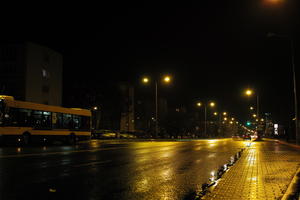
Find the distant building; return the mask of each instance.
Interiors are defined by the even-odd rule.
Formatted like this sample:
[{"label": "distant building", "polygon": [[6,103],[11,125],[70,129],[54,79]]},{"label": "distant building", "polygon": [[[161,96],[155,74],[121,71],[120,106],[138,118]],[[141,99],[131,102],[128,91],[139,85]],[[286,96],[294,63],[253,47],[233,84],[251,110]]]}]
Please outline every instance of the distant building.
[{"label": "distant building", "polygon": [[45,104],[61,106],[62,102],[62,72],[63,62],[62,55],[46,47],[32,43],[26,42],[27,43],[9,44],[1,44],[0,49],[0,94],[14,96],[16,100],[21,100]]},{"label": "distant building", "polygon": [[134,88],[131,86],[123,84],[122,86],[121,84],[122,102],[122,107],[120,123],[120,131],[130,132],[134,132],[135,130],[135,121],[134,98]]}]

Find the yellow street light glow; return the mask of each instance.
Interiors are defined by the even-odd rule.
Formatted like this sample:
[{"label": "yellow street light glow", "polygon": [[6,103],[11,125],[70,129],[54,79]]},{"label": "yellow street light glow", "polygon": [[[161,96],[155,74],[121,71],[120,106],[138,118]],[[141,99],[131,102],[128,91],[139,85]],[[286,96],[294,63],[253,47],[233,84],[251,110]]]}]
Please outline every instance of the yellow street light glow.
[{"label": "yellow street light glow", "polygon": [[236,120],[234,119],[236,118],[231,118],[232,121]]},{"label": "yellow street light glow", "polygon": [[96,106],[92,108],[94,109],[92,110],[98,110],[98,107]]},{"label": "yellow street light glow", "polygon": [[148,83],[149,81],[150,80],[146,77],[144,77],[142,81],[144,82],[142,83]]},{"label": "yellow street light glow", "polygon": [[198,107],[202,106],[202,104],[203,103],[199,102],[197,104]]},{"label": "yellow street light glow", "polygon": [[227,118],[225,116],[224,121],[227,121]]},{"label": "yellow street light glow", "polygon": [[250,106],[250,110],[253,110],[255,108],[251,107]]},{"label": "yellow street light glow", "polygon": [[256,118],[258,116],[255,114],[253,114],[253,117]]},{"label": "yellow street light glow", "polygon": [[165,76],[164,78],[164,82],[169,83],[171,80],[170,76]]},{"label": "yellow street light glow", "polygon": [[219,114],[216,112],[214,112],[214,115],[217,116]]},{"label": "yellow street light glow", "polygon": [[230,120],[230,124],[233,124],[232,120],[231,122]]},{"label": "yellow street light glow", "polygon": [[258,119],[255,120],[258,121]]},{"label": "yellow street light glow", "polygon": [[264,122],[264,119],[262,117],[261,121]]},{"label": "yellow street light glow", "polygon": [[245,93],[247,96],[251,96],[253,93],[253,91],[249,89],[248,88],[245,92]]},{"label": "yellow street light glow", "polygon": [[213,103],[212,101],[209,105],[212,107],[216,106],[215,105],[214,101]]},{"label": "yellow street light glow", "polygon": [[265,3],[272,4],[276,4],[281,2],[283,0],[265,0]]},{"label": "yellow street light glow", "polygon": [[227,114],[227,112],[223,112],[223,115],[226,116]]}]

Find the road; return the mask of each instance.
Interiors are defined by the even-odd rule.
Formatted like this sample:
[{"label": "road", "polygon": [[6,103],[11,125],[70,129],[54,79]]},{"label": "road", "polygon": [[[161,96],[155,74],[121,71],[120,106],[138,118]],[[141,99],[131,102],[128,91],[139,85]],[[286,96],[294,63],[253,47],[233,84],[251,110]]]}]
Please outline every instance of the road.
[{"label": "road", "polygon": [[190,193],[199,189],[203,183],[208,181],[211,171],[216,170],[222,165],[228,162],[230,157],[246,146],[246,142],[227,139],[215,140],[173,141],[142,142],[108,141],[93,140],[73,146],[23,147],[6,147],[0,148],[0,199],[40,199],[86,199],[90,200],[99,199],[125,199],[140,200],[144,199],[151,200],[174,200],[185,199]]}]

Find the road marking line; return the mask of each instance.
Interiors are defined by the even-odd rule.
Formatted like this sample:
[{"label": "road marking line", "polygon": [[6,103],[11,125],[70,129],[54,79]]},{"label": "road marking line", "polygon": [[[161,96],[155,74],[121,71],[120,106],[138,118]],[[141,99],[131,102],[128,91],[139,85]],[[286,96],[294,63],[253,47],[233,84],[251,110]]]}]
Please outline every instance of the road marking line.
[{"label": "road marking line", "polygon": [[94,165],[105,164],[110,162],[113,160],[106,160],[108,161],[103,161],[93,162],[81,164],[71,166],[73,167],[82,167]]}]

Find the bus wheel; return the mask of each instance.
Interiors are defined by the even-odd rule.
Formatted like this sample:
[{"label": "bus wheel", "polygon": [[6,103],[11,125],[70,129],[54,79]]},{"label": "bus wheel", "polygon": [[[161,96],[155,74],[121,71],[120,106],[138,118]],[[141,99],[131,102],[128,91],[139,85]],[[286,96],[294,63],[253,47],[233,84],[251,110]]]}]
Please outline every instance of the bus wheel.
[{"label": "bus wheel", "polygon": [[30,133],[27,133],[27,132],[23,134],[22,139],[24,145],[29,145],[30,143],[30,138],[31,140],[30,136],[31,138]]},{"label": "bus wheel", "polygon": [[76,135],[73,133],[71,133],[69,137],[69,144],[73,145],[76,144]]}]

